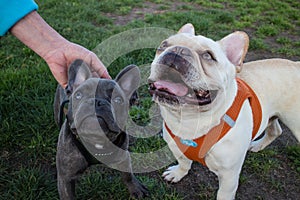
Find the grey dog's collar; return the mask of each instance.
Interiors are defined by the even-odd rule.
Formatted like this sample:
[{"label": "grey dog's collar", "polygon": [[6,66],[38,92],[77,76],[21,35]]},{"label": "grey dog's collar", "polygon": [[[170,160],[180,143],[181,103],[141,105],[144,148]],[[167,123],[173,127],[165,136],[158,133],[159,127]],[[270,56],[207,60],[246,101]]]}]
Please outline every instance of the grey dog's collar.
[{"label": "grey dog's collar", "polygon": [[65,131],[66,131],[70,134],[73,139],[73,141],[74,143],[81,153],[85,158],[89,164],[96,164],[100,163],[85,147],[78,136],[75,129],[75,131],[74,133],[72,129],[71,131],[70,125],[68,119],[66,119],[65,124]]}]

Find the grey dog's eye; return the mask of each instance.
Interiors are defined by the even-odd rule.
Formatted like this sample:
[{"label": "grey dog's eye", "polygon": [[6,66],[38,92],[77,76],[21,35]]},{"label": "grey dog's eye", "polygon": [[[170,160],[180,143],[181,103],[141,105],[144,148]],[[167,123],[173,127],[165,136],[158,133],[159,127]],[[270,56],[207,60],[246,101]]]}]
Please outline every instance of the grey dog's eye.
[{"label": "grey dog's eye", "polygon": [[81,92],[77,92],[75,95],[75,99],[80,100],[82,97],[82,93]]},{"label": "grey dog's eye", "polygon": [[120,97],[115,97],[113,100],[114,103],[121,104],[123,103],[123,99]]}]

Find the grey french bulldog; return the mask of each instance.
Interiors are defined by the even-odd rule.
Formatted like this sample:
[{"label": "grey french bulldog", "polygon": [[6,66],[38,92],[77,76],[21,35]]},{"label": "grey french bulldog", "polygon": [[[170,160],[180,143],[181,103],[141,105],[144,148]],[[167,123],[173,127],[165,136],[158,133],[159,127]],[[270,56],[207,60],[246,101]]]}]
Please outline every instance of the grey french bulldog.
[{"label": "grey french bulldog", "polygon": [[[136,198],[141,198],[148,195],[148,191],[146,187],[138,181],[132,172],[130,156],[128,150],[128,136],[125,130],[125,125],[128,114],[130,98],[136,93],[135,91],[138,87],[140,79],[140,73],[138,67],[131,65],[122,70],[117,76],[115,80],[102,79],[93,77],[88,65],[81,60],[76,60],[70,65],[68,75],[69,79],[67,88],[57,87],[54,104],[55,121],[61,126],[58,142],[56,159],[58,188],[60,199],[75,199],[75,182],[79,175],[83,173],[90,165],[101,163],[113,168],[121,171],[122,178],[128,189],[131,197]],[[68,108],[64,108],[63,104],[69,99]],[[66,119],[63,121],[64,112],[66,112]]]}]

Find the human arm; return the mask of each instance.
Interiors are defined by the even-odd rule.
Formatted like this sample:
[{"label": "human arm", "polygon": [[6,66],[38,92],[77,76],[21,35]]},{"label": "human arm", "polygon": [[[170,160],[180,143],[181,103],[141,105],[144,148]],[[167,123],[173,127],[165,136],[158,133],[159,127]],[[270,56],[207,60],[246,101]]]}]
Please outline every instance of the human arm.
[{"label": "human arm", "polygon": [[64,38],[59,34],[43,20],[41,16],[35,11],[33,11],[27,15],[13,26],[10,32],[26,45],[34,51],[44,59],[47,63],[53,75],[60,85],[64,87],[67,85],[67,67],[76,59],[82,59],[90,65],[92,72],[96,73],[100,77],[106,78],[110,78],[110,77],[106,69],[102,63],[94,53],[90,51],[79,45],[70,42]]},{"label": "human arm", "polygon": [[38,5],[33,1],[35,0],[0,0],[0,36],[4,36],[9,30],[13,25],[29,13],[34,10],[38,10]]},{"label": "human arm", "polygon": [[68,66],[76,59],[82,59],[90,65],[94,75],[105,78],[111,78],[103,64],[94,53],[79,45],[73,43],[65,39],[43,20],[43,18],[35,11],[37,8],[37,4],[32,0],[0,0],[0,11],[2,16],[0,16],[0,36],[4,35],[8,30],[22,42],[43,58],[47,63],[51,71],[55,78],[62,87],[65,87],[67,83],[67,76]]}]

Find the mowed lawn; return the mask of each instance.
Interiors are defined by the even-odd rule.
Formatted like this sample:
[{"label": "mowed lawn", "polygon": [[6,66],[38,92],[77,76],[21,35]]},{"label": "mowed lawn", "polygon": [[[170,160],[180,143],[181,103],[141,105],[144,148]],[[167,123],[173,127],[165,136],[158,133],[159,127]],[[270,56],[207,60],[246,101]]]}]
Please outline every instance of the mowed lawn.
[{"label": "mowed lawn", "polygon": [[[81,1],[37,0],[40,15],[61,34],[70,41],[80,44],[96,52],[104,63],[113,77],[123,68],[130,64],[136,64],[143,69],[142,78],[144,83],[149,72],[147,67],[154,58],[155,48],[159,43],[159,39],[177,31],[185,23],[193,23],[197,33],[217,40],[234,31],[241,30],[247,32],[250,38],[250,46],[246,61],[278,57],[294,60],[300,60],[300,2],[292,0],[268,0],[258,1],[254,0],[222,1],[195,0],[197,1],[127,0],[123,1],[97,0]],[[58,199],[55,162],[56,146],[59,130],[54,122],[52,103],[57,84],[45,62],[32,51],[9,34],[0,38],[0,188],[0,199]],[[297,199],[300,193],[300,147],[285,127],[284,132],[280,140],[263,151],[255,154],[249,152],[240,179],[240,186],[237,193],[237,199]],[[146,199],[215,199],[218,186],[215,176],[199,164],[194,164],[191,173],[178,184],[168,184],[161,177],[164,168],[148,173],[137,174],[138,178],[149,188],[151,195]],[[94,166],[82,176],[76,190],[78,199],[129,199],[129,193],[121,181],[119,172],[100,166]],[[130,111],[131,118],[141,126],[147,126],[151,119],[150,109],[153,105],[145,83],[139,88],[140,101]],[[130,151],[147,153],[162,148],[166,145],[159,134],[149,138],[138,138],[132,141]],[[116,42],[126,32],[138,37]],[[135,41],[138,45],[134,47],[127,41]],[[154,29],[157,37],[151,38]],[[120,45],[126,49],[124,53]],[[160,35],[158,30],[164,30]]]}]

